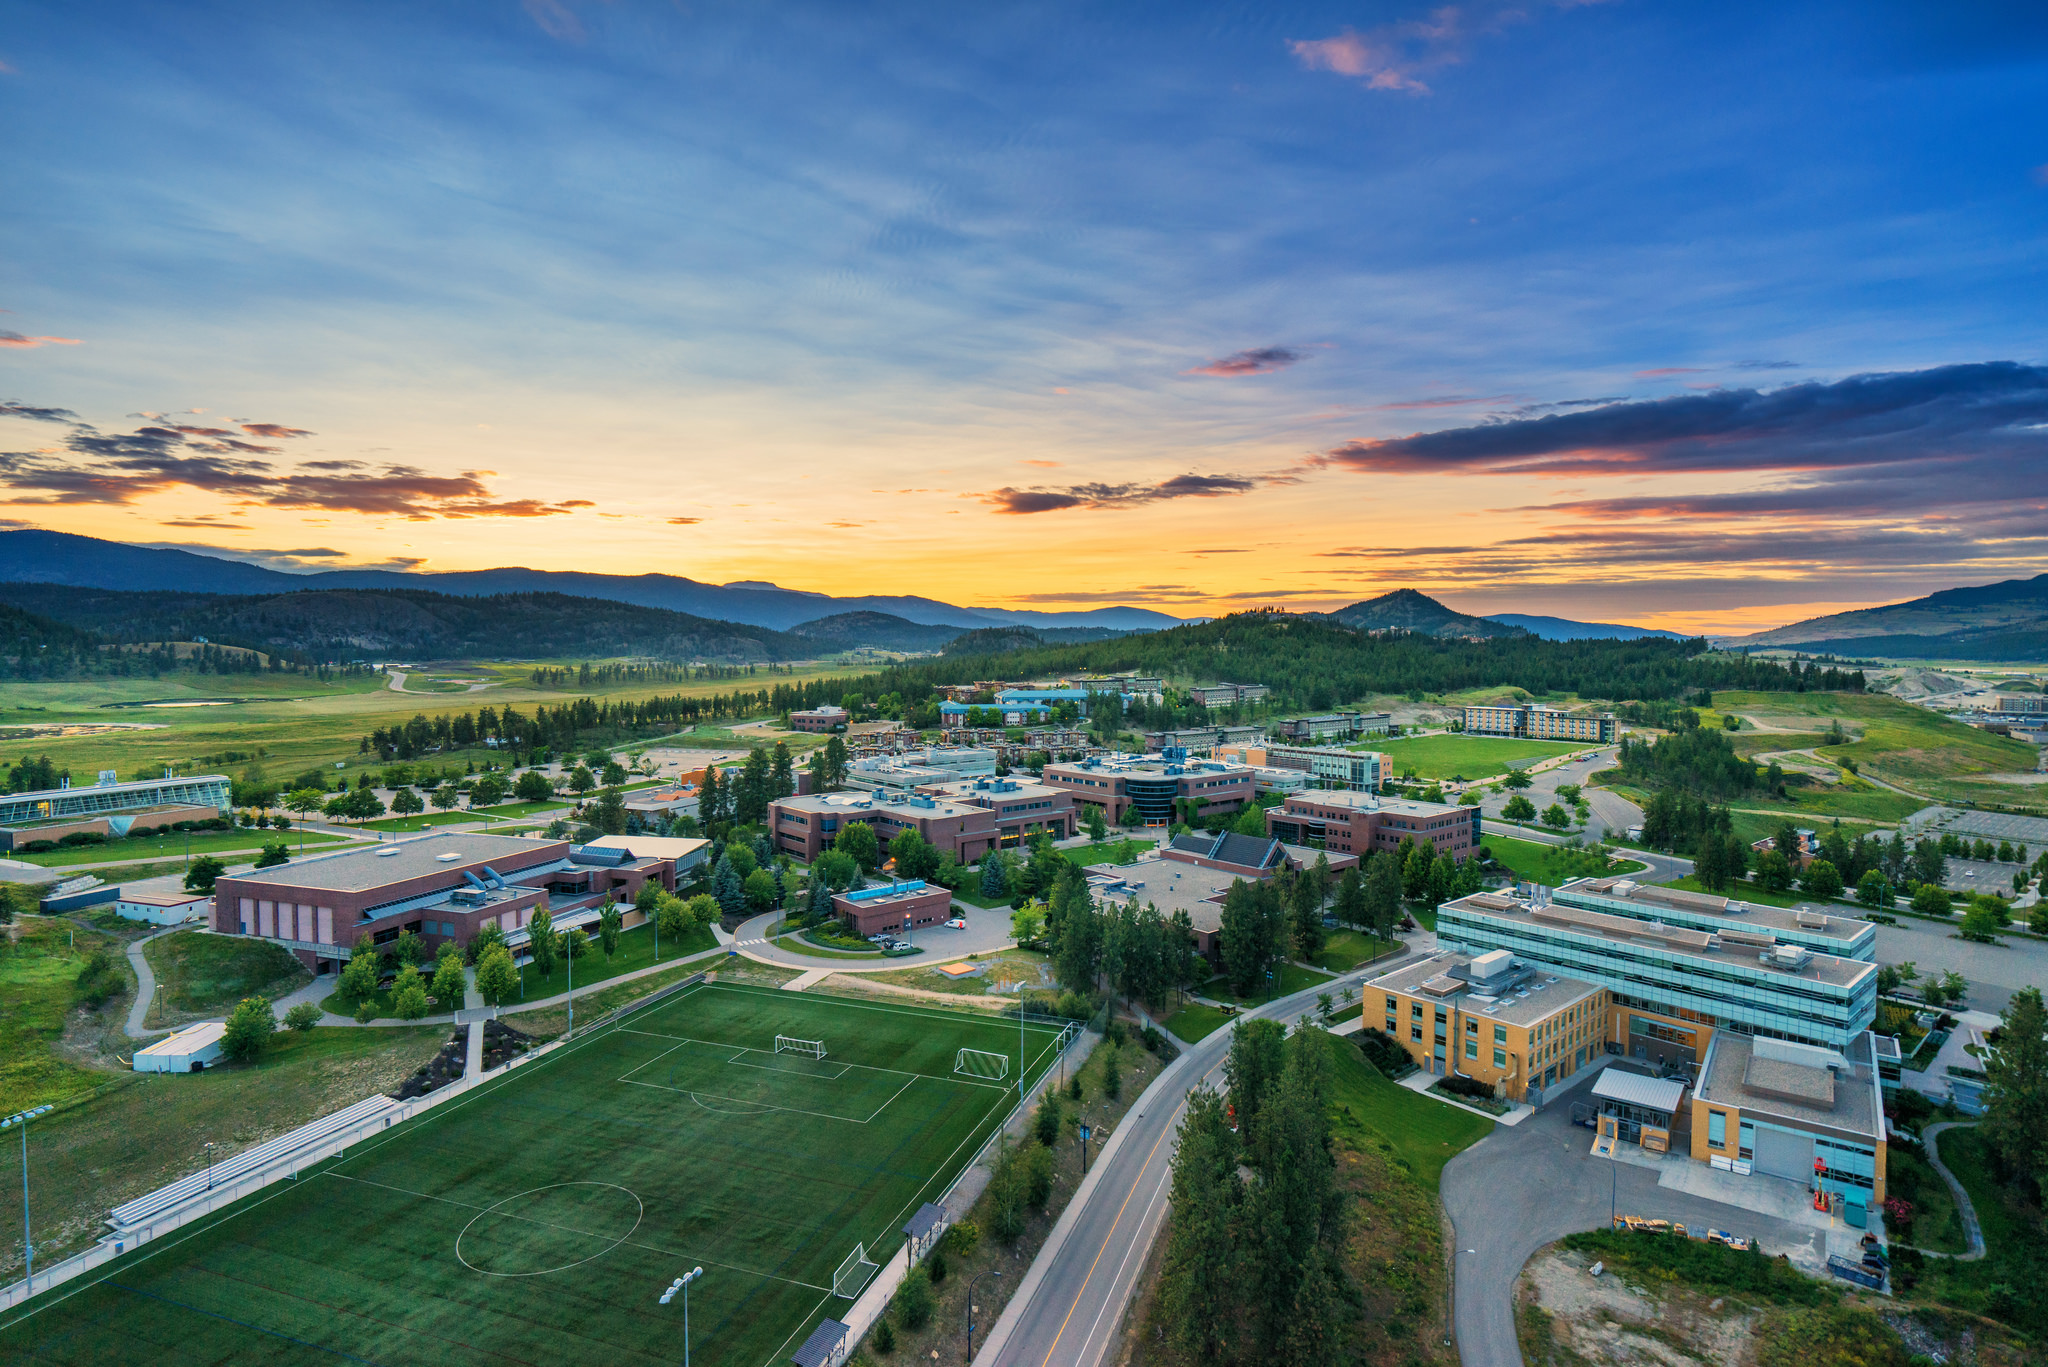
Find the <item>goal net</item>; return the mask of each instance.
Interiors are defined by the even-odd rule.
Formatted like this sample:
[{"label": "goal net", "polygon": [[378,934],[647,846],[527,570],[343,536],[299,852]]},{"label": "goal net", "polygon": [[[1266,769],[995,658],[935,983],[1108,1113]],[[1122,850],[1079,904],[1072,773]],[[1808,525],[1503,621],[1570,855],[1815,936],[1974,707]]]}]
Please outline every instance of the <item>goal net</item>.
[{"label": "goal net", "polygon": [[808,1040],[778,1035],[775,1040],[775,1052],[779,1054],[788,1053],[802,1054],[821,1060],[827,1055],[823,1040]]},{"label": "goal net", "polygon": [[1008,1077],[1010,1060],[1006,1054],[962,1048],[956,1054],[955,1073],[974,1078],[1001,1080]]},{"label": "goal net", "polygon": [[834,1276],[833,1295],[850,1299],[857,1297],[868,1282],[878,1271],[877,1265],[866,1258],[864,1244],[856,1244],[854,1249],[840,1265]]}]

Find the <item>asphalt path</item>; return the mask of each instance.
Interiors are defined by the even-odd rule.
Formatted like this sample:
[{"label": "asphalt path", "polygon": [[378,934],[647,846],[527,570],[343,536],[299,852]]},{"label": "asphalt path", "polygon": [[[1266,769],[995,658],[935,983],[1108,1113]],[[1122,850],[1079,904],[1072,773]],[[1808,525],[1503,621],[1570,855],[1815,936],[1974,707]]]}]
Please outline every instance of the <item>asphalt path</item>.
[{"label": "asphalt path", "polygon": [[[1618,836],[1643,820],[1641,808],[1609,789],[1587,786],[1591,774],[1614,767],[1619,751],[1612,746],[1541,772],[1530,773],[1531,787],[1521,792],[1540,811],[1555,800],[1558,786],[1577,783],[1592,813],[1580,835],[1590,843],[1612,834]],[[1498,795],[1485,793],[1479,799],[1483,815],[1497,819],[1516,790],[1510,789]]]},{"label": "asphalt path", "polygon": [[1656,1170],[1590,1156],[1593,1131],[1570,1124],[1570,1100],[1584,1100],[1597,1072],[1518,1126],[1501,1126],[1450,1161],[1443,1173],[1440,1193],[1456,1232],[1453,1296],[1457,1345],[1463,1367],[1514,1367],[1522,1362],[1513,1322],[1513,1288],[1523,1266],[1540,1247],[1571,1232],[1607,1227],[1612,1212],[1670,1219],[1758,1238],[1770,1254],[1805,1248],[1809,1265],[1825,1257],[1825,1232],[1660,1186]]},{"label": "asphalt path", "polygon": [[[1087,1177],[973,1362],[978,1367],[1097,1367],[1113,1345],[1140,1272],[1167,1213],[1177,1128],[1192,1089],[1219,1086],[1232,1032],[1225,1027],[1190,1046],[1153,1082],[1097,1157]],[[1393,960],[1383,962],[1242,1014],[1291,1022],[1314,1008],[1317,993],[1359,983],[1386,970]]]}]

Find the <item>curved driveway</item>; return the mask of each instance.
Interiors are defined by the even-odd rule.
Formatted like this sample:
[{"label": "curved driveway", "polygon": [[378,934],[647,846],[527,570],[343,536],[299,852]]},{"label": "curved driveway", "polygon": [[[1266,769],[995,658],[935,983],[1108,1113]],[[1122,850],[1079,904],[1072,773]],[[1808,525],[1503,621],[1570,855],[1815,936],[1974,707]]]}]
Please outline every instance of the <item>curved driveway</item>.
[{"label": "curved driveway", "polygon": [[786,913],[774,912],[748,920],[735,929],[732,945],[743,957],[780,967],[853,973],[872,972],[934,965],[973,954],[989,953],[1014,946],[1009,909],[987,910],[954,903],[954,915],[968,920],[965,931],[938,926],[918,929],[908,938],[924,952],[918,955],[889,958],[822,957],[784,948],[764,933]]},{"label": "curved driveway", "polygon": [[[1610,746],[1582,758],[1530,775],[1533,785],[1522,793],[1540,810],[1556,799],[1556,789],[1563,784],[1579,784],[1591,811],[1582,836],[1587,841],[1602,839],[1611,832],[1619,836],[1642,821],[1642,811],[1638,806],[1611,790],[1586,785],[1593,773],[1615,766],[1618,751]],[[1479,800],[1483,815],[1498,819],[1502,809],[1516,791],[1509,790],[1499,795],[1487,794]],[[1518,828],[1502,827],[1503,833],[1511,829],[1521,834]]]}]

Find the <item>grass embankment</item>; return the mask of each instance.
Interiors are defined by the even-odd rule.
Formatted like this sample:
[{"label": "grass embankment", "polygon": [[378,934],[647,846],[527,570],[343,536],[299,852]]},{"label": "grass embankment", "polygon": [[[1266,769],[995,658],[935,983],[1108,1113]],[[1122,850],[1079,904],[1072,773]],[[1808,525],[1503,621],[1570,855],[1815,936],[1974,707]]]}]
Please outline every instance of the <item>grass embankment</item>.
[{"label": "grass embankment", "polygon": [[1121,866],[1132,864],[1141,856],[1159,848],[1159,841],[1126,838],[1106,840],[1061,851],[1069,860],[1081,866],[1112,864]]},{"label": "grass embankment", "polygon": [[102,1012],[125,1010],[132,987],[120,942],[114,937],[83,928],[64,918],[24,915],[10,928],[0,930],[0,1114],[8,1114],[87,1091],[105,1081],[105,1075],[60,1058],[56,1052],[70,1014],[81,1004],[78,979],[93,951],[104,948],[117,958],[116,970],[128,987],[101,1007]]},{"label": "grass embankment", "polygon": [[1967,1241],[1956,1202],[1946,1183],[1919,1154],[1899,1144],[1888,1148],[1886,1172],[1887,1197],[1907,1202],[1914,1211],[1909,1221],[1892,1221],[1891,1233],[1898,1242],[1926,1250],[1953,1254],[1967,1251]]},{"label": "grass embankment", "polygon": [[1200,1040],[1234,1018],[1219,1008],[1199,1003],[1189,1003],[1161,1021],[1164,1028],[1182,1040],[1190,1043]]},{"label": "grass embankment", "polygon": [[[1811,749],[1830,762],[1852,761],[1865,774],[1935,797],[2011,803],[2024,791],[1981,779],[1985,774],[2033,771],[2038,755],[2031,745],[1974,728],[1884,694],[1720,692],[1713,697],[1718,711],[1737,713],[1766,734],[1737,733],[1746,745],[1760,749]],[[1901,796],[1857,790],[1836,799],[1866,806],[1870,811],[1842,811],[1841,815],[1867,815],[1889,807],[1882,820],[1896,820]],[[1826,731],[1839,720],[1848,736],[1845,744],[1826,745]],[[1824,805],[1803,810],[1831,814]]]},{"label": "grass embankment", "polygon": [[[214,1066],[200,1074],[121,1074],[105,1080],[102,1090],[30,1125],[31,1205],[39,1268],[86,1247],[102,1229],[106,1210],[204,1167],[208,1140],[218,1145],[213,1154],[219,1160],[376,1093],[391,1090],[432,1055],[446,1037],[446,1028],[333,1029],[279,1033],[259,1064]],[[0,1278],[18,1277],[22,1268],[18,1245],[0,1252]]]},{"label": "grass embankment", "polygon": [[1242,1005],[1252,1005],[1287,996],[1331,980],[1335,975],[1303,967],[1293,963],[1280,963],[1273,969],[1274,977],[1250,994],[1241,996],[1231,990],[1226,979],[1220,976],[1211,979],[1200,990],[1203,995],[1215,1000],[1231,1002]]},{"label": "grass embankment", "polygon": [[479,808],[465,808],[375,819],[361,824],[360,829],[390,832],[416,832],[425,828],[468,823],[484,825],[494,831],[499,822],[547,813],[568,813],[572,800],[553,799],[535,802],[517,802]]},{"label": "grass embankment", "polygon": [[1502,775],[1512,769],[1525,769],[1544,759],[1592,748],[1582,743],[1497,738],[1459,734],[1442,734],[1398,739],[1368,739],[1353,745],[1353,749],[1378,751],[1386,754],[1396,775],[1413,771],[1418,778],[1475,780]]},{"label": "grass embankment", "polygon": [[219,935],[189,929],[147,941],[143,950],[158,983],[146,1021],[153,1029],[174,1025],[196,1018],[223,1014],[247,996],[276,1000],[310,980],[310,976],[293,955],[273,943],[252,937]]},{"label": "grass embankment", "polygon": [[[117,861],[177,861],[182,866],[188,849],[191,856],[244,854],[253,857],[267,845],[284,843],[294,858],[299,854],[302,837],[299,831],[251,831],[172,833],[166,835],[112,839],[100,844],[84,844],[47,851],[15,854],[8,856],[44,867],[60,868]],[[349,842],[346,837],[308,832],[302,838],[306,853]]]},{"label": "grass embankment", "polygon": [[967,962],[982,968],[980,973],[955,977],[940,972],[936,966],[899,969],[861,975],[868,980],[964,996],[985,996],[990,985],[1002,982],[1020,982],[1032,989],[1052,986],[1050,974],[1045,971],[1050,961],[1045,953],[1033,950],[1011,949],[988,954],[970,956]]},{"label": "grass embankment", "polygon": [[[1976,1128],[1947,1130],[1937,1138],[1940,1157],[1969,1193],[1984,1235],[1987,1252],[1982,1260],[1922,1259],[1916,1269],[1895,1266],[1894,1287],[1920,1302],[1929,1302],[2003,1321],[2038,1341],[2048,1340],[2048,1301],[2037,1293],[2048,1280],[2048,1238],[2042,1237],[2044,1215],[2040,1194],[2024,1183],[2001,1181],[1989,1146]],[[1911,1287],[1898,1285],[1911,1276]]]},{"label": "grass embankment", "polygon": [[1310,962],[1318,968],[1337,974],[1345,973],[1371,960],[1397,952],[1402,947],[1398,941],[1387,940],[1352,930],[1338,930],[1330,933],[1321,952]]},{"label": "grass embankment", "polygon": [[1556,886],[1577,877],[1612,875],[1641,870],[1647,866],[1638,861],[1626,859],[1611,859],[1593,850],[1543,844],[1489,833],[1483,837],[1483,846],[1501,866],[1521,879]]}]

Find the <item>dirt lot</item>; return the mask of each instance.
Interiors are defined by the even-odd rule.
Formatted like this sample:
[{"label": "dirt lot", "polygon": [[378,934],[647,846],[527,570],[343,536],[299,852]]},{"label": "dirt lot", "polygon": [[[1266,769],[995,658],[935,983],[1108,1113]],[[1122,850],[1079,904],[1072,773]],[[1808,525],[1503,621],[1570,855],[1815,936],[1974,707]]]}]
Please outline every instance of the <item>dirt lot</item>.
[{"label": "dirt lot", "polygon": [[1545,1320],[1560,1363],[1647,1364],[1688,1367],[1701,1362],[1733,1364],[1750,1361],[1762,1311],[1675,1288],[1643,1295],[1609,1272],[1595,1279],[1587,1272],[1591,1260],[1582,1254],[1552,1249],[1538,1254],[1526,1267],[1517,1289],[1517,1320],[1522,1327],[1525,1355],[1534,1364],[1546,1361],[1531,1347],[1532,1334],[1540,1341]]}]

